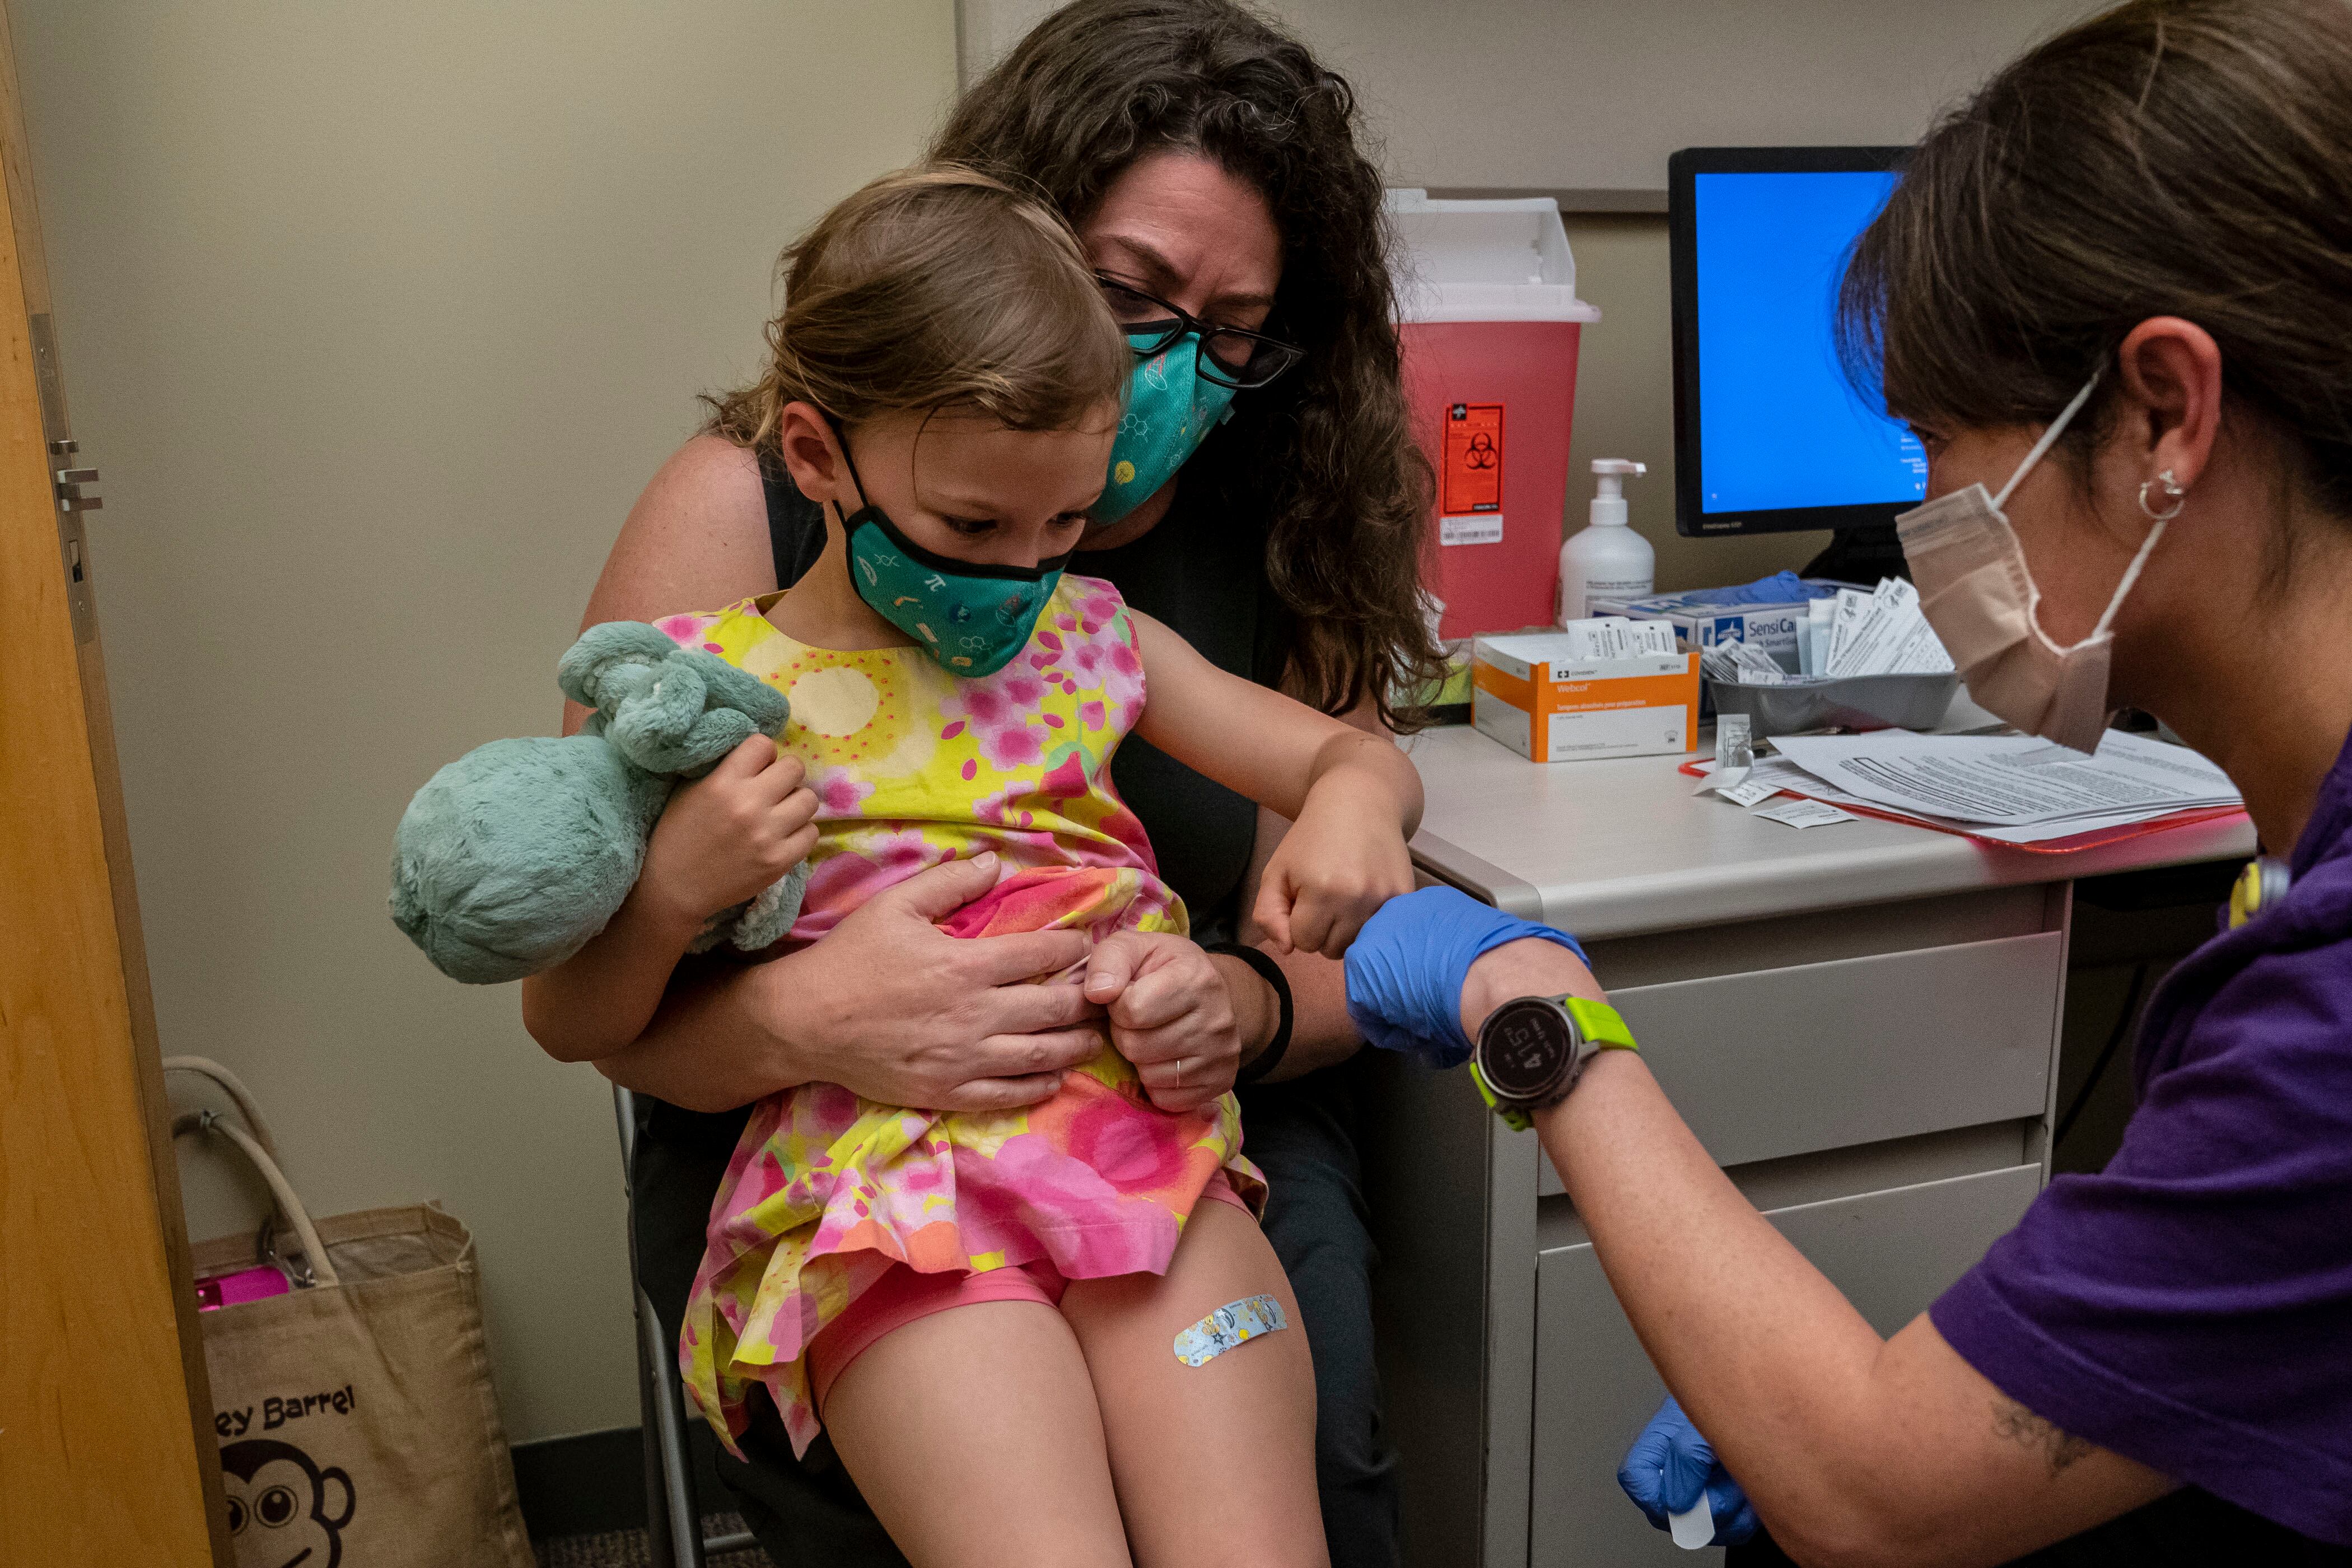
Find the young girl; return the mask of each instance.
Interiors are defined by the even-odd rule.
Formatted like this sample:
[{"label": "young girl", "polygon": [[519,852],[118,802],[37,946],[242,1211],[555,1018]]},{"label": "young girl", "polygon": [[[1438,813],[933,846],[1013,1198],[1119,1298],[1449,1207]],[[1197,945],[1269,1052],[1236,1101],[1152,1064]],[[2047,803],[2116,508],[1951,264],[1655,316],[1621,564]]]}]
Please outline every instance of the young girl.
[{"label": "young girl", "polygon": [[[997,887],[942,924],[956,936],[1055,930],[1181,942],[1186,915],[1109,782],[1112,752],[1129,731],[1294,822],[1265,874],[1257,918],[1290,944],[1339,955],[1374,908],[1412,882],[1404,843],[1421,809],[1417,776],[1393,745],[1216,668],[1100,582],[1066,574],[1126,418],[1129,438],[1182,440],[1203,410],[1176,398],[1177,430],[1143,429],[1165,400],[1120,401],[1131,373],[1157,394],[1194,385],[1202,342],[1182,336],[1144,363],[1115,321],[1072,237],[1048,212],[980,174],[939,168],[886,177],[843,203],[793,248],[775,356],[777,441],[795,485],[833,518],[824,556],[788,592],[660,623],[679,643],[713,651],[786,692],[793,716],[779,743],[755,739],[669,803],[630,901],[582,954],[525,985],[528,1021],[551,1047],[636,1036],[702,923],[808,855],[812,877],[792,942],[814,942],[875,892],[955,857],[993,859]],[[680,1348],[691,1396],[732,1447],[755,1388],[775,1402],[798,1452],[823,1429],[894,1538],[915,1563],[1326,1562],[1315,1488],[1311,1370],[1287,1282],[1253,1217],[1263,1194],[1230,1094],[1181,1113],[1155,1109],[1130,1065],[1108,1046],[1042,1104],[998,1114],[941,1113],[870,1103],[836,1086],[811,1084],[756,1107],[717,1199]],[[1084,960],[1040,982],[1083,982]]]}]

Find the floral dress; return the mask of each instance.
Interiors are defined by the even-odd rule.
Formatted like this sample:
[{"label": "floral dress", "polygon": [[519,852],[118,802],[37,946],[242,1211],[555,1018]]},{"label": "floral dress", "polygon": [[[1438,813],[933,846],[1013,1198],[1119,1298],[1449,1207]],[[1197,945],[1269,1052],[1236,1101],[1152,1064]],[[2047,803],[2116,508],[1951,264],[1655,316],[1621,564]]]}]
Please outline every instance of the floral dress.
[{"label": "floral dress", "polygon": [[[1166,1114],[1149,1104],[1131,1066],[1107,1045],[1048,1100],[1019,1110],[946,1114],[878,1104],[833,1084],[808,1084],[755,1105],[713,1205],[705,1256],[688,1305],[679,1353],[689,1396],[733,1450],[752,1383],[767,1386],[799,1453],[819,1431],[803,1358],[814,1336],[897,1263],[926,1272],[982,1271],[1045,1260],[1071,1279],[1166,1270],[1185,1220],[1220,1168],[1244,1199],[1262,1205],[1264,1184],[1242,1153],[1238,1110],[1231,1093],[1192,1112]],[[1110,757],[1142,711],[1145,680],[1130,615],[1108,583],[1065,575],[1022,654],[994,676],[960,679],[916,649],[820,650],[781,633],[762,615],[777,595],[656,623],[680,644],[709,650],[783,690],[793,708],[780,747],[802,759],[820,805],[805,903],[788,941],[814,942],[874,894],[937,864],[993,849],[1005,870],[996,889],[940,923],[956,937],[1067,927],[1098,941],[1118,930],[1185,932],[1185,911],[1110,781]],[[1042,983],[1076,984],[1083,963]]]}]

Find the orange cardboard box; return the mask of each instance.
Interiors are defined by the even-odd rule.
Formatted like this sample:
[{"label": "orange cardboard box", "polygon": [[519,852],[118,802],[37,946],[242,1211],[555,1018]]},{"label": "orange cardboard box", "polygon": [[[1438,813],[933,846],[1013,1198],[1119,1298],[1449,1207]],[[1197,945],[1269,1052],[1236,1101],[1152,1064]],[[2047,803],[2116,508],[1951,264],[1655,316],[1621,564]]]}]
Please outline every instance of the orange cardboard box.
[{"label": "orange cardboard box", "polygon": [[1570,639],[1561,634],[1530,633],[1476,638],[1473,654],[1473,722],[1477,729],[1536,762],[1685,752],[1693,748],[1698,722],[1699,662],[1697,654],[1683,647],[1677,653],[1609,659],[1571,657]]}]

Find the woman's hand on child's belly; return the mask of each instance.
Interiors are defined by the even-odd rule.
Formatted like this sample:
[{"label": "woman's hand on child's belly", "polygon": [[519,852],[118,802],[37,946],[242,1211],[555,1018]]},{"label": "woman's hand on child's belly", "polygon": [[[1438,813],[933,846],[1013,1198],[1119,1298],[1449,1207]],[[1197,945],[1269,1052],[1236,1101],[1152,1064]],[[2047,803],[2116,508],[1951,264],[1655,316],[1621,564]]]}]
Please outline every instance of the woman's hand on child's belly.
[{"label": "woman's hand on child's belly", "polygon": [[950,937],[933,923],[993,887],[999,873],[996,856],[985,855],[937,866],[868,898],[818,942],[752,972],[768,981],[774,1027],[788,1044],[792,1081],[833,1081],[877,1102],[929,1110],[980,1111],[1016,1108],[1045,1100],[1060,1089],[1062,1075],[1101,1052],[1103,1009],[1076,986],[1033,984],[1034,980],[1085,961],[1088,940],[1076,930],[971,938]]},{"label": "woman's hand on child's belly", "polygon": [[1240,1064],[1242,1043],[1236,1011],[1223,973],[1198,944],[1174,933],[1121,931],[1103,940],[1088,959],[1083,994],[1108,1013],[1113,1047],[1133,1066],[1151,1102],[1161,1110],[1179,1113],[1206,1104],[1231,1089]]}]

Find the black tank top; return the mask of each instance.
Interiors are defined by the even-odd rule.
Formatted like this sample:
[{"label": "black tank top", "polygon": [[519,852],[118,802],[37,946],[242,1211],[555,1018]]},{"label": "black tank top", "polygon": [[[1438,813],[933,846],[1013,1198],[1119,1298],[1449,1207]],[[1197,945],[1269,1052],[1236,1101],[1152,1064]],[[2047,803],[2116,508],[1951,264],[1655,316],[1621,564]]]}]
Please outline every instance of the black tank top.
[{"label": "black tank top", "polygon": [[[1167,625],[1217,667],[1265,686],[1278,686],[1288,655],[1284,618],[1265,578],[1263,540],[1250,531],[1186,511],[1181,495],[1168,516],[1139,540],[1112,550],[1079,552],[1070,569],[1111,582],[1129,604]],[[1256,806],[1130,734],[1113,756],[1113,782],[1150,837],[1162,877],[1185,900],[1198,941],[1231,937],[1237,895],[1255,842]],[[827,537],[823,510],[801,495],[782,469],[763,454],[761,469],[778,585],[794,584],[819,558]]]}]

